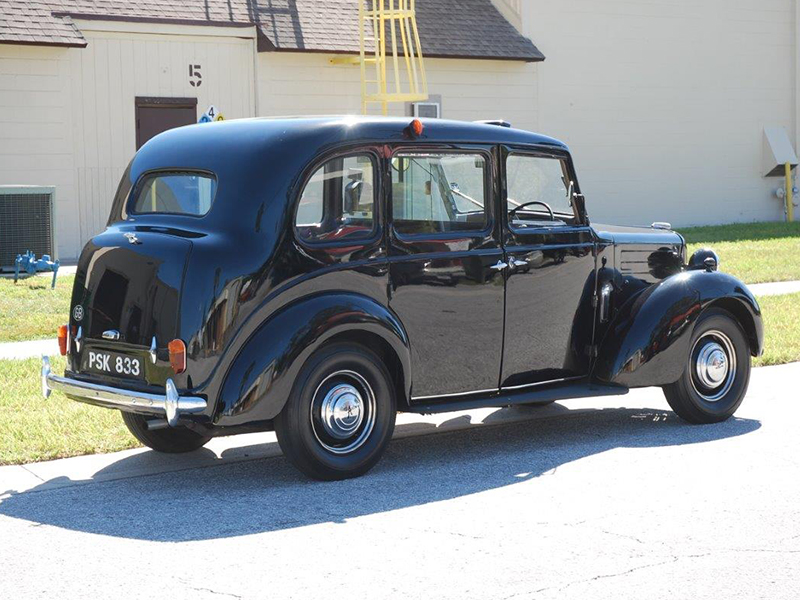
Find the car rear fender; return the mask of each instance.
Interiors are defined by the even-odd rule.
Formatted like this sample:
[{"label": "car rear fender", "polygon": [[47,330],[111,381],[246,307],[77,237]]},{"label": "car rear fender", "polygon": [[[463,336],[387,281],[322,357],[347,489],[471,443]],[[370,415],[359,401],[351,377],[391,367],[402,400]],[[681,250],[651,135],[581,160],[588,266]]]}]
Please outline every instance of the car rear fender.
[{"label": "car rear fender", "polygon": [[649,287],[626,302],[619,310],[599,346],[598,357],[593,370],[593,376],[603,382],[621,385],[632,388],[670,384],[679,379],[687,363],[690,343],[696,322],[704,310],[714,306],[728,310],[739,322],[748,338],[751,354],[757,356],[763,352],[763,327],[760,308],[754,296],[742,282],[726,273],[699,271],[684,271]]},{"label": "car rear fender", "polygon": [[410,358],[408,338],[398,318],[384,306],[366,296],[344,293],[325,293],[302,299],[285,307],[266,321],[249,339],[238,353],[224,379],[214,415],[214,424],[220,426],[232,426],[274,419],[282,409],[290,394],[294,382],[306,360],[321,346],[333,340],[359,341],[371,347],[380,346],[399,367],[397,375],[400,379],[398,386],[407,398],[410,391]]}]

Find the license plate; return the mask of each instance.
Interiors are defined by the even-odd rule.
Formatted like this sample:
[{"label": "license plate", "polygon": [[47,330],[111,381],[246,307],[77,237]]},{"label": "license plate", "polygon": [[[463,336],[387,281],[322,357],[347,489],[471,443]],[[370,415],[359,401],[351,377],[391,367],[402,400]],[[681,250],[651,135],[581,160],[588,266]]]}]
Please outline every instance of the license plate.
[{"label": "license plate", "polygon": [[92,351],[88,351],[86,367],[88,370],[99,373],[121,377],[143,379],[144,373],[142,362],[140,358],[127,356],[110,352]]}]

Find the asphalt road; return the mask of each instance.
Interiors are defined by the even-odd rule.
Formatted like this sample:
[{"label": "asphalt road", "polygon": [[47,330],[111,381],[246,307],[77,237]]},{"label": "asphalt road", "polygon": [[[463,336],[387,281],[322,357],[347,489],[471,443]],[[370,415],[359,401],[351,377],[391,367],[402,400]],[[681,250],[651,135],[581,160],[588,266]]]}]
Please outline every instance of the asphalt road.
[{"label": "asphalt road", "polygon": [[[650,389],[606,400],[580,400],[543,409],[524,408],[485,413],[452,417],[437,432],[431,423],[405,426],[376,470],[359,480],[319,484],[303,479],[275,452],[274,441],[252,451],[241,447],[174,460],[139,451],[92,459],[61,461],[25,472],[36,482],[22,486],[9,469],[0,470],[0,598],[272,598],[492,598],[668,599],[800,598],[800,364],[755,370],[750,393],[737,418],[715,426],[685,426],[669,411],[659,389]],[[89,461],[104,461],[101,469],[82,482],[75,473]]]}]

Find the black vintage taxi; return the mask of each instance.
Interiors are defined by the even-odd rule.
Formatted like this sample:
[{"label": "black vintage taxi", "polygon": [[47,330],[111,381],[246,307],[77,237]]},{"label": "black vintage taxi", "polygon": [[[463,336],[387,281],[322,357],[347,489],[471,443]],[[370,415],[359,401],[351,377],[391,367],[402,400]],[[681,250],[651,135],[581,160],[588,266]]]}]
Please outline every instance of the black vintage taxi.
[{"label": "black vintage taxi", "polygon": [[79,401],[120,410],[131,433],[150,448],[168,453],[196,450],[214,436],[274,429],[287,459],[312,478],[338,479],[361,475],[377,463],[391,437],[397,412],[434,413],[474,407],[538,404],[578,397],[623,394],[634,387],[661,386],[672,409],[690,423],[711,423],[729,418],[741,403],[748,386],[751,357],[762,353],[763,331],[759,305],[743,283],[717,270],[719,258],[709,249],[687,258],[685,241],[665,223],[637,229],[591,224],[568,148],[557,140],[509,127],[506,123],[354,117],[243,120],[183,127],[156,136],[137,152],[119,184],[106,230],[92,239],[81,253],[68,323],[58,330],[68,367],[63,377],[52,373],[46,358],[42,368],[43,393],[58,390]]}]

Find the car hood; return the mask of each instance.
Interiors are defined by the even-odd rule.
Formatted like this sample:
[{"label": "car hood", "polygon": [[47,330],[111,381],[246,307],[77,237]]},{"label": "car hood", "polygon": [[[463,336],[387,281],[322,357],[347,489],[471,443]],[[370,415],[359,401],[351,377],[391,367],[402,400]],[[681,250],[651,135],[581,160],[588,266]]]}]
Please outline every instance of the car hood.
[{"label": "car hood", "polygon": [[619,245],[637,244],[668,245],[674,245],[683,246],[685,242],[682,236],[677,232],[670,230],[658,229],[650,227],[634,227],[599,224],[593,223],[592,225],[600,241],[604,241]]}]

